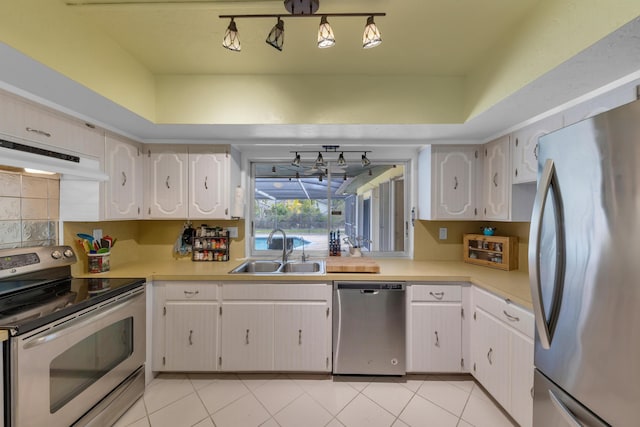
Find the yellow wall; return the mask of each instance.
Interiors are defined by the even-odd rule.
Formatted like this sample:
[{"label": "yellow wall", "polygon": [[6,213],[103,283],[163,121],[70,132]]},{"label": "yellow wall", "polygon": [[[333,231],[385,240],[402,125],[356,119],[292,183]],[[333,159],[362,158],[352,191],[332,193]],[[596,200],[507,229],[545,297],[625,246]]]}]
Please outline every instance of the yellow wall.
[{"label": "yellow wall", "polygon": [[474,117],[588,47],[633,19],[640,15],[640,0],[543,0],[512,30],[511,34],[487,52],[482,63],[469,73],[466,92],[466,101],[468,118]]},{"label": "yellow wall", "polygon": [[[182,260],[190,262],[190,257],[175,254],[173,248],[177,238],[182,235],[184,221],[176,220],[157,221],[147,220],[137,221],[81,222],[64,222],[64,244],[72,245],[82,254],[83,252],[78,249],[76,233],[83,233],[92,234],[93,229],[103,229],[103,235],[108,235],[118,239],[110,255],[111,267],[151,259],[171,261]],[[207,222],[209,226],[238,227],[239,238],[231,240],[230,253],[230,260],[235,260],[244,257],[244,221],[223,221]],[[87,271],[87,260],[85,256],[79,256],[79,262],[72,267],[72,274],[79,274]],[[205,221],[195,221],[194,226],[199,225]]]},{"label": "yellow wall", "polygon": [[[506,222],[458,221],[420,221],[416,220],[414,230],[414,260],[452,261],[463,261],[463,250],[462,243],[463,235],[468,233],[479,234],[481,226],[488,226],[497,227],[496,235],[509,236],[518,236],[519,271],[528,271],[527,253],[528,249],[529,227],[529,222]],[[445,240],[438,240],[440,227],[447,227],[449,237]]]},{"label": "yellow wall", "polygon": [[59,0],[7,0],[2,2],[0,14],[0,40],[60,73],[106,97],[128,109],[152,121],[155,119],[156,102],[155,97],[154,76],[127,52],[97,29],[92,27],[80,16]]}]

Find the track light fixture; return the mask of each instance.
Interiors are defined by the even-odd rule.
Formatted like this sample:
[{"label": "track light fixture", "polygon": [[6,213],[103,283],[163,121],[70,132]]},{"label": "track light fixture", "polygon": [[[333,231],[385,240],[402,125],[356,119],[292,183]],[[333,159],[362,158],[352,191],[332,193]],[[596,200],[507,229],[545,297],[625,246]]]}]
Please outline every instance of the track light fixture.
[{"label": "track light fixture", "polygon": [[268,44],[280,51],[282,51],[284,40],[284,23],[278,16],[277,22],[272,29],[267,37],[266,42]]},{"label": "track light fixture", "polygon": [[318,155],[314,163],[314,167],[318,168],[321,167],[325,166],[324,159],[321,153],[322,152],[318,152]]},{"label": "track light fixture", "polygon": [[223,47],[233,51],[241,51],[241,46],[240,41],[238,35],[238,31],[235,22],[232,18],[230,23],[225,33],[223,40]]},{"label": "track light fixture", "polygon": [[348,165],[344,155],[346,153],[362,153],[361,162],[362,167],[370,166],[371,162],[367,157],[367,153],[372,152],[368,150],[337,150],[341,147],[337,145],[323,145],[320,151],[313,150],[307,151],[292,151],[289,153],[295,153],[294,157],[291,163],[291,166],[300,167],[301,163],[301,158],[300,153],[317,153],[317,156],[313,164],[316,169],[323,168],[326,164],[323,154],[332,153],[339,153],[339,154],[336,160],[336,165],[340,167],[347,167]]},{"label": "track light fixture", "polygon": [[300,166],[300,162],[301,160],[300,156],[296,151],[294,159],[291,164],[293,166],[298,167]]},{"label": "track light fixture", "polygon": [[370,12],[356,13],[328,13],[316,14],[319,8],[319,0],[285,0],[284,5],[290,15],[276,14],[250,14],[218,15],[222,19],[231,19],[223,40],[223,46],[228,49],[237,52],[241,50],[237,30],[234,19],[263,18],[277,18],[277,22],[270,32],[266,40],[268,44],[281,51],[283,47],[284,37],[284,23],[281,18],[321,18],[318,32],[317,45],[320,49],[334,46],[336,41],[333,31],[327,19],[329,17],[368,17],[363,35],[363,48],[371,48],[377,46],[382,42],[379,30],[374,21],[375,16],[386,16],[386,13],[374,13]]},{"label": "track light fixture", "polygon": [[318,32],[318,48],[327,48],[335,46],[335,37],[332,28],[327,20],[327,16],[322,15],[320,24]]}]

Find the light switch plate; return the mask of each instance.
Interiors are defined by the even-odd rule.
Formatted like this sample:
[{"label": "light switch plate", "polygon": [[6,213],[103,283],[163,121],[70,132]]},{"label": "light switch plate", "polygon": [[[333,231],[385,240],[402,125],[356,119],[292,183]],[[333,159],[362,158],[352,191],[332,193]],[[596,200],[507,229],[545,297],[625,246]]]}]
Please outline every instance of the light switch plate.
[{"label": "light switch plate", "polygon": [[446,228],[439,228],[439,239],[441,240],[445,240],[447,239],[448,229]]},{"label": "light switch plate", "polygon": [[93,229],[92,234],[93,238],[97,240],[98,240],[102,239],[103,235],[103,230],[101,229]]},{"label": "light switch plate", "polygon": [[227,227],[227,229],[229,233],[229,237],[232,238],[238,238],[238,227]]}]

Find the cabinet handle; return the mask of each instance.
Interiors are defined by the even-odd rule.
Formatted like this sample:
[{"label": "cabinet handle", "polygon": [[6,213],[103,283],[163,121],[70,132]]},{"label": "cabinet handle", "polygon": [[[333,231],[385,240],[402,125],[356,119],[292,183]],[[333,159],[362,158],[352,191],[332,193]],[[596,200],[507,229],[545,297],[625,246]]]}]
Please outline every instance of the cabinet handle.
[{"label": "cabinet handle", "polygon": [[515,146],[518,147],[519,141],[517,137],[515,141]]},{"label": "cabinet handle", "polygon": [[536,160],[538,160],[538,144],[536,144],[533,149],[533,153],[535,157]]},{"label": "cabinet handle", "polygon": [[509,314],[509,313],[505,311],[507,310],[503,310],[504,315],[506,316],[508,320],[516,322],[520,321],[519,317],[514,316]]},{"label": "cabinet handle", "polygon": [[444,296],[444,292],[429,292],[430,295],[439,300],[442,300]]},{"label": "cabinet handle", "polygon": [[193,333],[193,330],[190,330],[188,339],[190,347],[192,345],[193,345],[192,337]]},{"label": "cabinet handle", "polygon": [[435,344],[436,347],[440,347],[439,340],[438,332],[436,331],[435,330],[435,335],[436,339]]},{"label": "cabinet handle", "polygon": [[493,177],[493,183],[495,187],[498,187],[497,178],[498,180],[498,172],[496,172]]},{"label": "cabinet handle", "polygon": [[165,184],[168,190],[169,189],[171,188],[169,183],[170,177],[171,176],[167,176],[165,183]]},{"label": "cabinet handle", "polygon": [[492,350],[493,352],[492,348],[490,348],[487,354],[487,358],[490,365],[492,365]]},{"label": "cabinet handle", "polygon": [[51,134],[47,132],[41,130],[35,129],[28,127],[26,127],[26,131],[29,132],[35,133],[46,137],[51,137]]},{"label": "cabinet handle", "polygon": [[515,172],[515,177],[519,176],[518,175],[518,170],[516,167]]},{"label": "cabinet handle", "polygon": [[458,181],[457,176],[454,176],[454,184],[453,189],[456,190],[458,186]]},{"label": "cabinet handle", "polygon": [[185,296],[193,296],[199,294],[199,292],[198,290],[194,291],[189,291],[185,290],[184,292]]},{"label": "cabinet handle", "polygon": [[122,173],[122,184],[120,185],[125,186],[127,181],[127,177],[124,171]]},{"label": "cabinet handle", "polygon": [[245,342],[246,345],[249,345],[249,334],[250,330],[248,329],[246,329]]},{"label": "cabinet handle", "polygon": [[299,336],[298,337],[299,345],[302,345],[302,331],[303,330],[299,329],[299,334],[298,334]]},{"label": "cabinet handle", "polygon": [[208,176],[205,176],[204,185],[205,189],[209,190],[208,189],[208,183],[207,185]]}]

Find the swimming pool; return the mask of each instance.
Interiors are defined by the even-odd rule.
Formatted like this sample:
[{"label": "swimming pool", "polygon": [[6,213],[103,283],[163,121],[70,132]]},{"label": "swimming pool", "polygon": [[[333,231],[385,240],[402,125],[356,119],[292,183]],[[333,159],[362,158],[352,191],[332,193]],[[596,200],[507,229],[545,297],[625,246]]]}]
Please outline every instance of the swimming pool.
[{"label": "swimming pool", "polygon": [[[267,241],[268,237],[255,237],[255,250],[267,250],[268,248]],[[303,244],[307,245],[311,243],[311,242],[304,239],[300,237],[287,237],[287,240],[293,240],[293,248],[300,248]],[[283,239],[279,237],[274,237],[274,241],[280,241]]]}]

